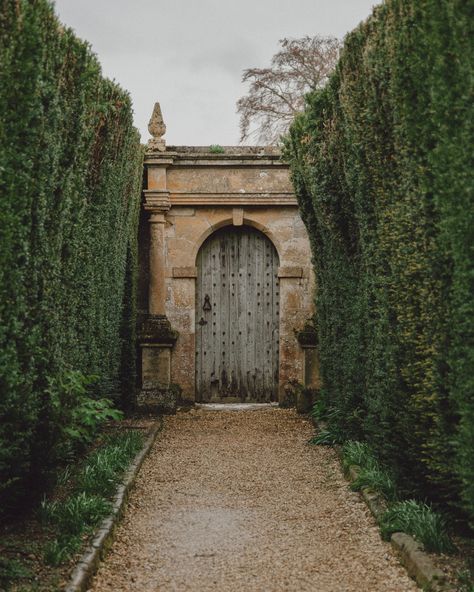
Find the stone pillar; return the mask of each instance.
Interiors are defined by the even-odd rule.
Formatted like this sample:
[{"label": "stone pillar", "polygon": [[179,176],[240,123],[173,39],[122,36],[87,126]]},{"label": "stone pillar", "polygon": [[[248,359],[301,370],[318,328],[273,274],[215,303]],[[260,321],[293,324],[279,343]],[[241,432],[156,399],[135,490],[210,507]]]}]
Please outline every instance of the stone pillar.
[{"label": "stone pillar", "polygon": [[301,413],[306,413],[310,412],[315,401],[315,396],[320,387],[318,358],[317,341],[317,333],[312,321],[308,321],[305,325],[302,331],[298,332],[297,337],[298,341],[304,352],[303,375],[303,389],[299,390],[296,403],[297,411]]},{"label": "stone pillar", "polygon": [[165,235],[166,214],[170,207],[169,193],[166,184],[166,169],[173,160],[165,151],[165,142],[161,137],[167,129],[162,120],[160,105],[156,103],[148,129],[153,137],[148,143],[145,159],[145,164],[147,187],[144,191],[145,197],[144,209],[149,212],[150,238],[149,267],[149,299],[148,314],[141,327],[139,334],[141,350],[142,367],[141,378],[142,386],[138,401],[139,407],[146,410],[171,413],[176,410],[178,393],[171,383],[171,351],[179,334],[173,330],[166,314],[166,278]]},{"label": "stone pillar", "polygon": [[152,315],[159,315],[164,316],[166,313],[165,307],[166,297],[165,272],[165,251],[164,226],[166,221],[164,211],[157,213],[152,213],[149,219],[150,229],[150,247],[149,260],[150,264],[149,275],[149,313]]}]

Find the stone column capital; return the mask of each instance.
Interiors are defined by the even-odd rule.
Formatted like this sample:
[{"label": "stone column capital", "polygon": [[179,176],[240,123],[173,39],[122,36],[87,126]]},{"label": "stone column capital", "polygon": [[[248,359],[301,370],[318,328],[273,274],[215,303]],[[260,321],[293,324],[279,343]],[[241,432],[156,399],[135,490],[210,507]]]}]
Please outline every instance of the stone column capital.
[{"label": "stone column capital", "polygon": [[166,220],[166,211],[152,210],[151,212],[148,220],[150,224],[165,224]]},{"label": "stone column capital", "polygon": [[171,206],[170,199],[170,193],[165,189],[148,189],[144,191],[145,201],[144,205],[144,209],[154,214],[165,213],[169,210]]}]

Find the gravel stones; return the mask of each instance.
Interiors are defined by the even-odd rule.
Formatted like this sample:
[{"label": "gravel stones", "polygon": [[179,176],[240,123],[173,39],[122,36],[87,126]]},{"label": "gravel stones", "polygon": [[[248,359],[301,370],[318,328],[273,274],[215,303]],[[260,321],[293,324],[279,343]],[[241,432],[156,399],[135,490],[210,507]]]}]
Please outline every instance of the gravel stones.
[{"label": "gravel stones", "polygon": [[124,520],[117,528],[115,541],[91,588],[94,592],[125,591],[228,591],[408,592],[418,590],[387,544],[383,542],[366,506],[356,493],[349,491],[333,449],[307,445],[313,431],[310,423],[292,410],[265,408],[235,412],[199,409],[166,418],[164,432],[144,462],[129,501]]}]

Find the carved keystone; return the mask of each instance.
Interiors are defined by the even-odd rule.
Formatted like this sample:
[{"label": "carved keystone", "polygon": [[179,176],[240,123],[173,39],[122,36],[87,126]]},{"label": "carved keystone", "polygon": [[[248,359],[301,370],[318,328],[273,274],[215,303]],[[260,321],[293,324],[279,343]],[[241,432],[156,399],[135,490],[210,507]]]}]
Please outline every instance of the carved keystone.
[{"label": "carved keystone", "polygon": [[166,134],[166,126],[163,119],[161,110],[160,103],[156,101],[148,126],[148,130],[152,138],[148,142],[148,149],[152,151],[158,151],[163,152],[166,148],[165,140],[161,137]]}]

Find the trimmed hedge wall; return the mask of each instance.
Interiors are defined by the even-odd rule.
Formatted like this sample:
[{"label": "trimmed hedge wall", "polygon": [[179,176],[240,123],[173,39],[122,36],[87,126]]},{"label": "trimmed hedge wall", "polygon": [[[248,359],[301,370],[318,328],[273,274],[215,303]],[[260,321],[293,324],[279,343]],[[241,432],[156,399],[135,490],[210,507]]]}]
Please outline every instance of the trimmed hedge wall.
[{"label": "trimmed hedge wall", "polygon": [[64,455],[65,407],[74,413],[75,397],[84,385],[68,384],[72,376],[97,376],[91,396],[119,399],[121,388],[128,398],[134,382],[135,285],[137,262],[137,226],[140,197],[143,152],[132,119],[131,98],[114,83],[101,77],[100,65],[88,46],[57,21],[51,3],[45,0],[0,0],[0,429],[0,494],[3,504],[27,486],[42,489],[49,469]]},{"label": "trimmed hedge wall", "polygon": [[337,69],[325,89],[308,95],[306,111],[295,121],[285,147],[303,216],[310,236],[318,285],[316,299],[323,396],[332,408],[333,429],[339,430],[343,438],[366,438],[393,470],[404,492],[463,508],[474,521],[474,163],[474,2],[462,0],[386,0],[365,23],[348,35]]}]

